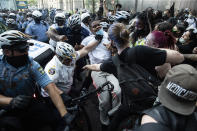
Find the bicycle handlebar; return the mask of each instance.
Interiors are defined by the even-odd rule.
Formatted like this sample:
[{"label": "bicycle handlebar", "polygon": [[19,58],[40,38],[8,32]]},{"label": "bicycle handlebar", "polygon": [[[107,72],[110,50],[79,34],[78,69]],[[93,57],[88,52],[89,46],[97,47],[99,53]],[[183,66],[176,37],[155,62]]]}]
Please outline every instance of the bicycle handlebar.
[{"label": "bicycle handlebar", "polygon": [[88,93],[82,96],[72,99],[72,102],[70,103],[79,103],[91,95],[95,93],[100,93],[106,90],[103,89],[103,88],[108,85],[107,90],[109,91],[113,91],[114,87],[114,85],[109,81],[106,82],[96,89],[96,90],[88,92]]}]

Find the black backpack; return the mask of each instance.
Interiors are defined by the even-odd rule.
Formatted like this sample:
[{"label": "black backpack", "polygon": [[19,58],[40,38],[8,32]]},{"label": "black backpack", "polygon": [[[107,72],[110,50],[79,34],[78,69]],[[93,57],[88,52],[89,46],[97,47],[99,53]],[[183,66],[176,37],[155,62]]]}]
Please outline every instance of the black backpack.
[{"label": "black backpack", "polygon": [[[133,63],[128,65],[126,62],[121,61],[118,55],[116,55],[112,57],[112,60],[117,69],[117,75],[122,92],[122,104],[125,105],[125,104],[130,107],[132,111],[141,111],[148,108],[152,107],[153,103],[155,100],[157,96],[157,87],[160,83],[160,81],[141,66],[135,63],[137,62],[133,61]],[[135,56],[133,53],[133,57],[135,58]]]}]

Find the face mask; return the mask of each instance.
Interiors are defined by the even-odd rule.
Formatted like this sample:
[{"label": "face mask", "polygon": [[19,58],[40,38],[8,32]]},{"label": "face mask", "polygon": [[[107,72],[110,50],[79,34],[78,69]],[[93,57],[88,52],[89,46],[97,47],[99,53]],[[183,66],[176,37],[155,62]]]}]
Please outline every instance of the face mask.
[{"label": "face mask", "polygon": [[183,39],[182,36],[179,40],[180,43],[184,44],[185,43],[185,39]]},{"label": "face mask", "polygon": [[4,56],[6,57],[6,61],[11,65],[17,68],[23,66],[25,66],[28,62],[28,55],[23,55],[21,56],[14,56],[10,57],[8,56]]},{"label": "face mask", "polygon": [[95,33],[98,35],[103,35],[104,33],[102,27],[100,30]]},{"label": "face mask", "polygon": [[34,19],[35,23],[38,23],[39,24],[41,20],[42,19]]},{"label": "face mask", "polygon": [[64,28],[64,25],[60,26],[57,27],[61,28]]}]

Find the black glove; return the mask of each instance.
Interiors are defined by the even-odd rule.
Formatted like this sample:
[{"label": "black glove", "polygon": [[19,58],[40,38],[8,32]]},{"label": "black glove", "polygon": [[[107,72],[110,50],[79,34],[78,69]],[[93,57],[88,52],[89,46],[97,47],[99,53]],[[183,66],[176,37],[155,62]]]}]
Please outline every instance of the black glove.
[{"label": "black glove", "polygon": [[70,125],[73,120],[74,120],[75,116],[74,114],[66,113],[68,114],[64,115],[62,119],[64,123],[68,126]]},{"label": "black glove", "polygon": [[32,97],[30,96],[20,95],[12,99],[9,105],[10,105],[11,109],[25,109],[30,103],[32,99]]},{"label": "black glove", "polygon": [[62,119],[59,124],[56,130],[57,131],[65,131],[69,130],[69,128],[71,124],[72,120],[73,121],[75,117],[75,115],[68,113],[62,117]]},{"label": "black glove", "polygon": [[103,35],[97,34],[96,33],[95,38],[96,40],[100,42],[102,41],[103,37]]}]

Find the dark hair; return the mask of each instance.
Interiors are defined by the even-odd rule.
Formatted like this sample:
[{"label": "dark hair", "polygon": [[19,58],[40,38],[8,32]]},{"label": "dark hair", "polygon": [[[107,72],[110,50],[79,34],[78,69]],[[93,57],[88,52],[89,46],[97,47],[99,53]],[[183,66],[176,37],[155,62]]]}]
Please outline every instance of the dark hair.
[{"label": "dark hair", "polygon": [[197,42],[197,33],[194,33],[194,29],[189,29],[188,31],[190,32],[190,36],[189,34],[190,40],[191,40],[195,42]]},{"label": "dark hair", "polygon": [[181,32],[179,33],[184,33],[186,28],[183,24],[176,24],[177,29]]},{"label": "dark hair", "polygon": [[164,32],[168,30],[170,30],[171,31],[173,27],[172,24],[171,24],[168,22],[163,22],[159,23],[155,26],[158,26],[158,31],[160,31]]},{"label": "dark hair", "polygon": [[136,44],[135,43],[139,37],[145,37],[149,34],[150,30],[149,27],[148,20],[146,12],[143,12],[136,16],[136,19],[140,19],[138,20],[142,21],[144,26],[143,31],[134,30],[133,34],[132,35],[132,44]]},{"label": "dark hair", "polygon": [[119,5],[120,8],[122,8],[122,5],[120,4],[116,4],[116,9]]},{"label": "dark hair", "polygon": [[172,17],[171,17],[166,21],[169,22],[171,24],[173,25],[171,26],[175,26],[177,23],[177,22],[176,18]]},{"label": "dark hair", "polygon": [[126,44],[128,44],[129,40],[129,36],[130,32],[126,29],[125,25],[121,23],[115,23],[111,25],[108,31],[109,37],[112,41],[113,40],[117,48],[118,47],[122,47]]}]

